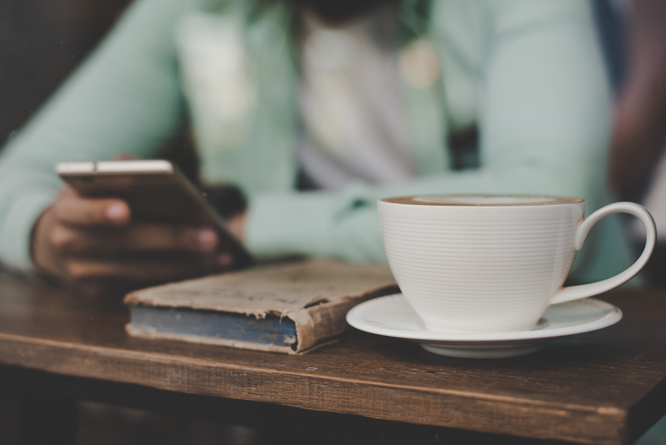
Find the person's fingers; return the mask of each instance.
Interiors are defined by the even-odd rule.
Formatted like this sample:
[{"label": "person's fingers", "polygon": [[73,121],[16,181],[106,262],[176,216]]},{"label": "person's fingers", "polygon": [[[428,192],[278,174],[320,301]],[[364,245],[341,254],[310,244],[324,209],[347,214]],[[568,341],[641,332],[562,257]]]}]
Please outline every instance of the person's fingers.
[{"label": "person's fingers", "polygon": [[245,228],[247,217],[247,210],[233,216],[227,220],[227,227],[232,234],[239,240],[244,241],[245,237]]},{"label": "person's fingers", "polygon": [[70,188],[66,188],[60,195],[54,205],[54,209],[57,219],[64,223],[80,226],[122,226],[128,223],[131,217],[131,212],[128,204],[123,200],[116,198],[85,198],[80,196]]},{"label": "person's fingers", "polygon": [[218,236],[215,231],[209,228],[198,228],[169,225],[136,222],[126,227],[110,229],[91,229],[83,230],[79,227],[60,224],[53,229],[51,236],[53,246],[62,254],[87,254],[85,255],[116,253],[136,253],[140,252],[153,253],[176,251],[203,253],[211,253],[215,251],[218,245]]},{"label": "person's fingers", "polygon": [[222,272],[230,268],[231,263],[229,254],[190,257],[183,256],[179,258],[162,259],[148,258],[125,260],[92,259],[78,258],[70,259],[66,265],[66,272],[70,279],[78,283],[113,283],[114,287],[122,283],[132,283],[137,285],[159,283],[200,276],[217,272]]}]

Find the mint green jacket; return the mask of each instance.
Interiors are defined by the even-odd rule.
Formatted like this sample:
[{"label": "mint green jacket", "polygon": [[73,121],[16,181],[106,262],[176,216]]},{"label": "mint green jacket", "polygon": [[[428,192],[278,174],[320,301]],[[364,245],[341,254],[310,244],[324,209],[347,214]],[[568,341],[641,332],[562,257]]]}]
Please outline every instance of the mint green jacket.
[{"label": "mint green jacket", "polygon": [[[590,211],[601,205],[610,119],[611,98],[588,2],[579,0],[435,0],[427,13],[428,1],[403,1],[399,16],[403,37],[398,57],[413,49],[415,41],[434,49],[435,82],[410,81],[409,66],[403,67],[403,93],[418,179],[399,186],[378,187],[356,182],[340,192],[298,192],[294,189],[297,169],[295,151],[299,130],[297,95],[299,73],[289,28],[291,16],[283,2],[254,2],[246,0],[140,0],[131,7],[104,43],[31,122],[9,144],[0,158],[0,261],[24,271],[32,268],[29,245],[32,225],[54,199],[62,184],[53,171],[58,161],[103,160],[124,152],[150,159],[188,113],[192,120],[205,182],[233,182],[250,197],[246,245],[255,255],[308,254],[335,257],[356,261],[385,261],[375,203],[379,197],[428,193],[530,193],[585,197]],[[218,121],[206,114],[206,91],[197,91],[196,78],[187,74],[196,52],[187,52],[183,29],[191,16],[219,17],[219,30],[212,30],[241,51],[240,77],[234,78],[248,99],[244,109]],[[453,171],[446,141],[449,133],[477,122],[481,131],[480,169]],[[224,103],[225,86],[219,93]]]}]

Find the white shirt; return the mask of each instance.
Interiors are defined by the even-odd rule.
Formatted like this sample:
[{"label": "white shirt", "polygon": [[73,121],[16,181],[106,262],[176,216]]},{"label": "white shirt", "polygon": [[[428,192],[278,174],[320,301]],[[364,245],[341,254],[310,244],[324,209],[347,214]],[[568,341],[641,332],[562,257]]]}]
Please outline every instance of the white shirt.
[{"label": "white shirt", "polygon": [[312,14],[304,14],[304,29],[301,45],[301,66],[303,74],[299,100],[302,115],[303,131],[298,150],[298,159],[306,175],[318,186],[325,189],[340,189],[355,180],[373,184],[392,184],[402,182],[417,175],[410,151],[406,119],[397,64],[397,15],[394,6],[387,6],[381,10],[335,27],[326,24]]}]

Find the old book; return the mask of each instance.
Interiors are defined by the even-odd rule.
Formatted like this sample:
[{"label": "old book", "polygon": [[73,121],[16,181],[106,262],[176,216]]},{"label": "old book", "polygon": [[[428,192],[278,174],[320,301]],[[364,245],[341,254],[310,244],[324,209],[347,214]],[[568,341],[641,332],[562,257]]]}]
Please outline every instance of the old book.
[{"label": "old book", "polygon": [[126,328],[129,334],[142,337],[175,339],[243,348],[292,353],[304,352],[342,335],[348,328],[344,315],[355,305],[371,298],[397,292],[398,288],[387,266],[376,264],[352,264],[328,259],[310,259],[262,266],[242,271],[158,286],[133,292],[127,295],[124,300],[130,309],[131,319]]}]

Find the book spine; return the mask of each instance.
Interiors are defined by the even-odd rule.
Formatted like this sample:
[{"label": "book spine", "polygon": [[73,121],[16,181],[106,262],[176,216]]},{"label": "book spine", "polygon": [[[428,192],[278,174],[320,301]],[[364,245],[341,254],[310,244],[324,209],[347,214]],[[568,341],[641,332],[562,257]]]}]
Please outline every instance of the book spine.
[{"label": "book spine", "polygon": [[292,353],[301,353],[337,337],[341,335],[350,328],[346,321],[346,313],[356,305],[373,298],[399,292],[397,285],[384,285],[358,295],[352,296],[333,303],[325,303],[302,309],[286,314],[290,319],[294,321],[296,329],[297,342]]}]

